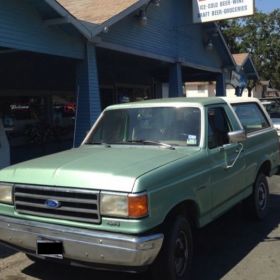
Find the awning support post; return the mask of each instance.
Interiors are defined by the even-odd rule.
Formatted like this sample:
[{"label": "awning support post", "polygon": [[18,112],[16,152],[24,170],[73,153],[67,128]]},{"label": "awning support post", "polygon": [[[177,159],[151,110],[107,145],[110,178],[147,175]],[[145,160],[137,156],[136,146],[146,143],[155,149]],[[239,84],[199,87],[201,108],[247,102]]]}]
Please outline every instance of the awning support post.
[{"label": "awning support post", "polygon": [[217,75],[216,84],[216,96],[226,96],[226,87],[225,78],[225,74],[222,73]]},{"label": "awning support post", "polygon": [[183,91],[182,72],[182,67],[180,63],[175,63],[170,66],[169,75],[169,97],[182,97],[183,95]]},{"label": "awning support post", "polygon": [[101,105],[99,84],[98,77],[98,73],[95,46],[91,43],[87,41],[85,50],[86,54],[84,60],[78,63],[77,68],[76,96],[77,100],[76,118],[75,122],[74,143],[74,147],[79,146],[89,130],[101,112]]}]

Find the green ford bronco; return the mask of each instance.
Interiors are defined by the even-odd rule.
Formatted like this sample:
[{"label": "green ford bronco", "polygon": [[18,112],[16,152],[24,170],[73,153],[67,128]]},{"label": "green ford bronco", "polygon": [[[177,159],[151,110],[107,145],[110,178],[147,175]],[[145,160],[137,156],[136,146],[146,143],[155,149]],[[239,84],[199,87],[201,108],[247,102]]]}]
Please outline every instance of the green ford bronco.
[{"label": "green ford bronco", "polygon": [[101,115],[88,134],[80,147],[67,151],[25,162],[3,169],[0,173],[0,241],[24,252],[32,259],[64,261],[74,265],[84,265],[95,268],[110,269],[122,269],[128,271],[140,271],[150,267],[159,279],[187,279],[193,253],[193,229],[205,226],[238,203],[243,202],[246,210],[252,217],[263,219],[267,213],[269,202],[269,190],[266,177],[278,173],[279,157],[279,144],[277,134],[267,114],[260,103],[256,99],[198,98],[176,98],[172,99],[153,100],[110,106]]}]

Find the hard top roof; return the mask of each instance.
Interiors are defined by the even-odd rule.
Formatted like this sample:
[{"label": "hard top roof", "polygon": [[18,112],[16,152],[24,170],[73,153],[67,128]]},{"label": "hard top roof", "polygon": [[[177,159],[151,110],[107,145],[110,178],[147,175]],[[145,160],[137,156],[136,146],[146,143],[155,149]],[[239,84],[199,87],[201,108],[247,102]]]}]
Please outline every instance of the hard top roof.
[{"label": "hard top roof", "polygon": [[240,98],[214,97],[204,97],[198,98],[200,97],[194,98],[178,97],[179,98],[174,98],[152,99],[148,100],[133,102],[125,103],[114,105],[107,107],[108,110],[115,109],[121,109],[139,107],[161,106],[160,107],[167,105],[165,106],[176,106],[181,105],[183,106],[187,104],[192,104],[195,106],[199,105],[204,106],[214,105],[216,104],[235,103],[254,102],[258,102],[258,99],[254,98]]},{"label": "hard top roof", "polygon": [[126,108],[141,107],[141,106],[145,107],[154,106],[152,105],[159,106],[176,106],[180,104],[182,105],[187,104],[199,104],[203,106],[205,106],[213,104],[225,103],[225,101],[221,98],[216,97],[204,98],[193,98],[180,97],[176,98],[172,98],[154,99],[126,103],[109,106],[108,109],[115,109]]}]

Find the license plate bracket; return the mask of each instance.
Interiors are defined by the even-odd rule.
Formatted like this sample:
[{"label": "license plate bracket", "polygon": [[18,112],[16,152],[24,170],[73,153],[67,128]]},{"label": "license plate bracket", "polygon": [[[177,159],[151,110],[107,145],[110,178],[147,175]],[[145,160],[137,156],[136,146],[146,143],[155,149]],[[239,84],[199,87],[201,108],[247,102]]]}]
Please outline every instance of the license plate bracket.
[{"label": "license plate bracket", "polygon": [[37,242],[37,247],[36,254],[42,256],[53,258],[62,259],[63,257],[63,245],[62,241],[56,240],[42,239],[38,239]]}]

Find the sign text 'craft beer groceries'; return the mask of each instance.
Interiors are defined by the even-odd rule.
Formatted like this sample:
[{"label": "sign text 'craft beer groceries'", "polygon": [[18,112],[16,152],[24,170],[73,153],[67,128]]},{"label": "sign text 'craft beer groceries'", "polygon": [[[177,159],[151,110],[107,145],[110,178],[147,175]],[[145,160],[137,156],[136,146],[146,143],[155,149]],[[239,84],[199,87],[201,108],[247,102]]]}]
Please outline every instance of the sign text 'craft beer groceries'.
[{"label": "sign text 'craft beer groceries'", "polygon": [[215,21],[232,18],[242,17],[252,15],[254,14],[254,0],[193,0],[193,21],[196,23]]}]

